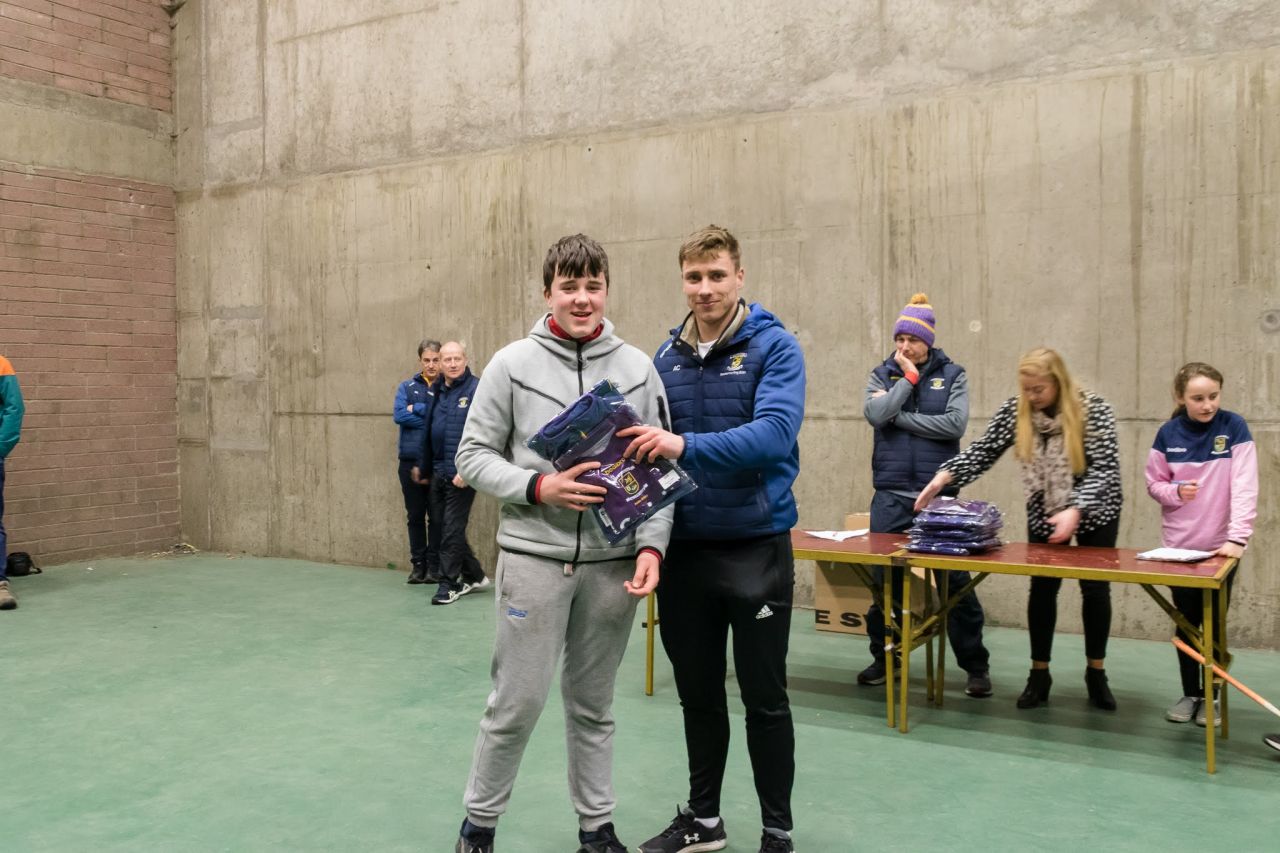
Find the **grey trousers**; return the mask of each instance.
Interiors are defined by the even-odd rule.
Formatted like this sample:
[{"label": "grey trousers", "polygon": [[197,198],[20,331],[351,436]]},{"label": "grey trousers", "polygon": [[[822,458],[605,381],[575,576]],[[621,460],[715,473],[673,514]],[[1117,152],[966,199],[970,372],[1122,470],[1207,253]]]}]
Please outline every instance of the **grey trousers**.
[{"label": "grey trousers", "polygon": [[567,576],[564,561],[501,551],[496,573],[497,630],[491,670],[493,685],[480,726],[464,800],[468,818],[475,826],[494,827],[509,801],[523,752],[547,699],[555,672],[563,657],[560,676],[565,716],[569,792],[582,829],[592,831],[611,820],[616,801],[612,781],[614,719],[611,712],[616,674],[632,630],[637,599],[627,593],[623,585],[634,573],[633,559],[579,565]]}]

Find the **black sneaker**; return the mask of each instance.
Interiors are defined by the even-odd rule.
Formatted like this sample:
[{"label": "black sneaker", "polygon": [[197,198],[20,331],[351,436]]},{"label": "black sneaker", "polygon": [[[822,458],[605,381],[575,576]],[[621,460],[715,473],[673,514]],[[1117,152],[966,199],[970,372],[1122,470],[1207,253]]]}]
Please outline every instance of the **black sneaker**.
[{"label": "black sneaker", "polygon": [[709,829],[696,821],[693,813],[686,808],[680,806],[674,819],[669,826],[656,836],[646,841],[638,848],[641,853],[700,853],[725,849],[727,843],[727,837],[722,819],[717,819],[716,825]]},{"label": "black sneaker", "polygon": [[493,853],[495,832],[494,828],[479,827],[472,824],[468,819],[464,819],[460,829],[460,835],[455,847],[455,853]]},{"label": "black sneaker", "polygon": [[771,833],[767,829],[762,832],[761,844],[758,853],[794,853],[795,849],[792,840],[788,837],[781,836]]},{"label": "black sneaker", "polygon": [[873,662],[858,674],[856,678],[857,684],[865,686],[874,686],[883,685],[886,680],[886,666],[883,658],[875,658]]},{"label": "black sneaker", "polygon": [[579,834],[580,846],[577,853],[628,853],[628,848],[620,842],[617,837],[612,823],[606,823],[590,833],[580,829]]},{"label": "black sneaker", "polygon": [[454,586],[448,580],[442,580],[439,585],[437,591],[431,600],[431,605],[447,605],[455,602],[464,594],[463,589],[463,585]]},{"label": "black sneaker", "polygon": [[965,691],[966,695],[976,698],[984,698],[989,697],[993,694],[992,684],[989,676],[989,672],[969,673],[967,680]]},{"label": "black sneaker", "polygon": [[1263,736],[1263,742],[1268,746],[1280,752],[1280,734],[1268,734]]}]

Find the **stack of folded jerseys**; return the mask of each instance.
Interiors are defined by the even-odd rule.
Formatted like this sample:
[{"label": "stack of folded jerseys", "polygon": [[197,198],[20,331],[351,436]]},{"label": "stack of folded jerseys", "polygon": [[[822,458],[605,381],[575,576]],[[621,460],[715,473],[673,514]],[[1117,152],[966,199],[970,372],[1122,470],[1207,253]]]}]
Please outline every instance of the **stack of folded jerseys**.
[{"label": "stack of folded jerseys", "polygon": [[606,487],[603,503],[594,505],[590,510],[610,543],[618,542],[642,522],[663,508],[696,488],[694,481],[674,462],[660,457],[650,464],[622,457],[632,439],[617,437],[618,431],[643,422],[612,382],[603,379],[529,439],[527,445],[561,472],[587,461],[598,461],[601,467],[578,476],[579,482]]},{"label": "stack of folded jerseys", "polygon": [[999,547],[1003,544],[997,536],[1002,526],[1001,512],[990,502],[941,497],[934,499],[916,516],[914,524],[908,531],[908,550],[915,552],[960,555],[978,554]]}]

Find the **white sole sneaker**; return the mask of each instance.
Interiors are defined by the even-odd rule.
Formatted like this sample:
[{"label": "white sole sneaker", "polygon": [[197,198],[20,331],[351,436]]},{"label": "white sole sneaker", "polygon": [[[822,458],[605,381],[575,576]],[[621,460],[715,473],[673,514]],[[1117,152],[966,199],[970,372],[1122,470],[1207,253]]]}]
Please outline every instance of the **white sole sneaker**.
[{"label": "white sole sneaker", "polygon": [[460,595],[464,595],[487,588],[491,585],[491,581],[486,577],[480,581],[473,583],[464,582]]},{"label": "white sole sneaker", "polygon": [[[1208,704],[1202,700],[1196,714],[1196,724],[1201,727],[1207,726],[1207,710]],[[1212,704],[1212,709],[1214,717],[1214,724],[1216,728],[1221,725],[1221,717],[1219,701],[1215,699]]]},{"label": "white sole sneaker", "polygon": [[1166,720],[1175,723],[1188,723],[1194,718],[1203,700],[1198,697],[1184,696],[1173,706],[1168,709],[1165,714]]}]

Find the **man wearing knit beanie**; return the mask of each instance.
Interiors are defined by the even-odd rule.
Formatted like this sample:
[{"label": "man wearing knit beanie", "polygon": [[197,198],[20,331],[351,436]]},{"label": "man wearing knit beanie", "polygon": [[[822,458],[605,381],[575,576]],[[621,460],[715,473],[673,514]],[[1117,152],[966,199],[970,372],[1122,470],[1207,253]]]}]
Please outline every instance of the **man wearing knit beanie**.
[{"label": "man wearing knit beanie", "polygon": [[[875,491],[871,508],[871,531],[902,533],[913,523],[915,499],[943,463],[959,452],[959,443],[968,422],[968,399],[966,371],[935,346],[937,319],[926,295],[920,292],[903,308],[893,327],[894,353],[869,374],[863,413],[875,430],[872,468]],[[948,618],[948,636],[959,666],[969,673],[965,692],[972,697],[988,697],[992,691],[988,670],[988,652],[982,641],[983,609],[972,591],[951,608]],[[877,685],[885,683],[885,622],[882,610],[873,602],[865,618],[873,661],[856,677],[860,685]],[[949,572],[949,590],[958,590],[970,582],[967,572]],[[892,582],[895,611],[900,607],[902,574],[895,568]],[[882,582],[881,569],[876,570],[876,582]],[[942,573],[934,573],[940,583]]]}]

